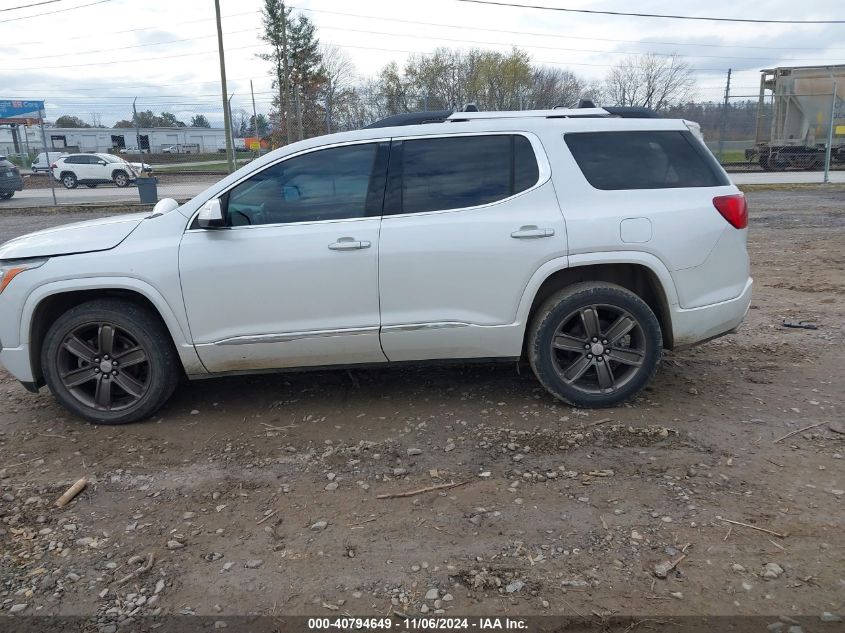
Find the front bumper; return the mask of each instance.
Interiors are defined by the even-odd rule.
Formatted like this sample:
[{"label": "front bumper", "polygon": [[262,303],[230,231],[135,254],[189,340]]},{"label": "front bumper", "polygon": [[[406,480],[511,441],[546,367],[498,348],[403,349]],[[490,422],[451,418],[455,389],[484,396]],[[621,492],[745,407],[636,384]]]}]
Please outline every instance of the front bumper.
[{"label": "front bumper", "polygon": [[749,277],[742,292],[737,298],[721,302],[689,309],[682,309],[677,305],[672,307],[671,313],[674,347],[679,348],[692,345],[712,339],[735,330],[743,321],[748,311],[751,300],[753,280]]}]

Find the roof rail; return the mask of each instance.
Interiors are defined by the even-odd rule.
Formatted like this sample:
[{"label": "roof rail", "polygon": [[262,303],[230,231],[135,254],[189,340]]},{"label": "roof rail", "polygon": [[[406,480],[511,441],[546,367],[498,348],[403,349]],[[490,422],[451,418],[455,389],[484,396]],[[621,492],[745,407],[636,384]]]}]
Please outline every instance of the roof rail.
[{"label": "roof rail", "polygon": [[431,123],[440,123],[445,121],[453,112],[453,110],[447,110],[416,112],[412,112],[396,114],[377,121],[366,126],[363,129],[413,125]]},{"label": "roof rail", "polygon": [[585,118],[606,117],[610,116],[609,112],[602,108],[587,108],[567,109],[557,108],[549,110],[490,111],[478,112],[474,104],[467,104],[462,111],[445,110],[403,113],[390,116],[365,126],[364,129],[414,125],[430,123],[457,122],[510,118]]},{"label": "roof rail", "polygon": [[[622,118],[661,118],[659,114],[650,108],[638,106],[602,106],[611,116]],[[588,99],[581,99],[577,108],[583,110],[596,108],[593,101]],[[563,106],[556,106],[555,109],[564,109]]]},{"label": "roof rail", "polygon": [[601,108],[557,109],[538,110],[498,111],[470,112],[455,112],[446,118],[451,122],[459,122],[475,120],[510,118],[573,118],[596,117],[605,117],[610,115],[605,109]]}]

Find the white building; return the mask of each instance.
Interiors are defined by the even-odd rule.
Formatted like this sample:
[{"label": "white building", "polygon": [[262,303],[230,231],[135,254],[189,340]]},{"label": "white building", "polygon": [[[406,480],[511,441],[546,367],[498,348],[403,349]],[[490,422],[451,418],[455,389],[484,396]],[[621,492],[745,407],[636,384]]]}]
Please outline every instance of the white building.
[{"label": "white building", "polygon": [[[67,128],[45,127],[44,132],[49,148],[63,151],[98,152],[115,152],[123,148],[137,149],[140,141],[140,148],[155,153],[160,153],[163,147],[177,146],[180,152],[201,153],[213,153],[225,148],[225,131],[221,128],[139,128],[137,136],[135,128]],[[19,125],[18,132],[20,151],[33,153],[44,150],[40,126],[32,126],[25,128]],[[12,155],[16,153],[11,129],[3,125],[0,129],[0,154]]]}]

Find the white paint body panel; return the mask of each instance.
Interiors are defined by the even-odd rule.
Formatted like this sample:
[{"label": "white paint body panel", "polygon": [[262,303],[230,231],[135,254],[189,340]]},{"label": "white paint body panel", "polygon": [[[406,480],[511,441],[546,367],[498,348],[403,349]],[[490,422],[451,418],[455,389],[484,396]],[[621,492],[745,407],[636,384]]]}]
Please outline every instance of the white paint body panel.
[{"label": "white paint body panel", "polygon": [[[58,292],[117,288],[142,294],[162,316],[188,375],[305,366],[450,358],[520,356],[533,298],[548,276],[568,267],[613,263],[645,265],[659,281],[666,299],[675,344],[691,344],[728,331],[740,324],[751,300],[745,232],[731,228],[712,206],[713,196],[737,193],[736,187],[634,191],[598,191],[589,185],[565,145],[564,133],[582,131],[627,130],[687,130],[682,121],[651,119],[546,119],[540,116],[496,118],[486,116],[470,121],[365,130],[314,138],[271,152],[228,176],[172,212],[150,219],[132,216],[59,227],[0,245],[0,259],[53,256],[45,265],[19,274],[0,296],[0,360],[20,381],[35,382],[29,351],[31,321],[40,302]],[[205,231],[189,229],[190,221],[204,203],[264,167],[301,152],[349,142],[477,133],[523,133],[531,138],[541,166],[538,186],[504,201],[468,209],[347,220]],[[528,225],[555,230],[552,237],[524,240],[511,238],[510,233]],[[371,248],[335,252],[327,246],[344,236],[371,242]],[[625,222],[639,219],[625,231]]]}]

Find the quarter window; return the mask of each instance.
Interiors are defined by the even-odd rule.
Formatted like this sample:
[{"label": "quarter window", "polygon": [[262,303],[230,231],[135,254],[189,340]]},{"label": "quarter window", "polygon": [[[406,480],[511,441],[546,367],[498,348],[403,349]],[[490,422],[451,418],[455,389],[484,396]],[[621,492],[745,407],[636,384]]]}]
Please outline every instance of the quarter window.
[{"label": "quarter window", "polygon": [[[400,173],[391,175],[393,193],[386,206],[386,212],[413,213],[464,208],[496,202],[532,187],[539,179],[539,170],[534,152],[528,139],[520,135],[489,135],[485,136],[461,136],[404,141],[398,159],[391,159],[391,169],[395,169]],[[402,183],[396,187],[396,178]]]},{"label": "quarter window", "polygon": [[234,226],[304,222],[365,217],[366,213],[368,193],[375,163],[378,144],[370,143],[315,151],[286,160],[263,170],[230,190],[226,197],[227,210],[230,224]]},{"label": "quarter window", "polygon": [[582,132],[565,134],[565,141],[586,179],[593,187],[603,190],[626,190],[723,186],[731,184],[712,156],[688,131],[626,131],[622,132]]}]

